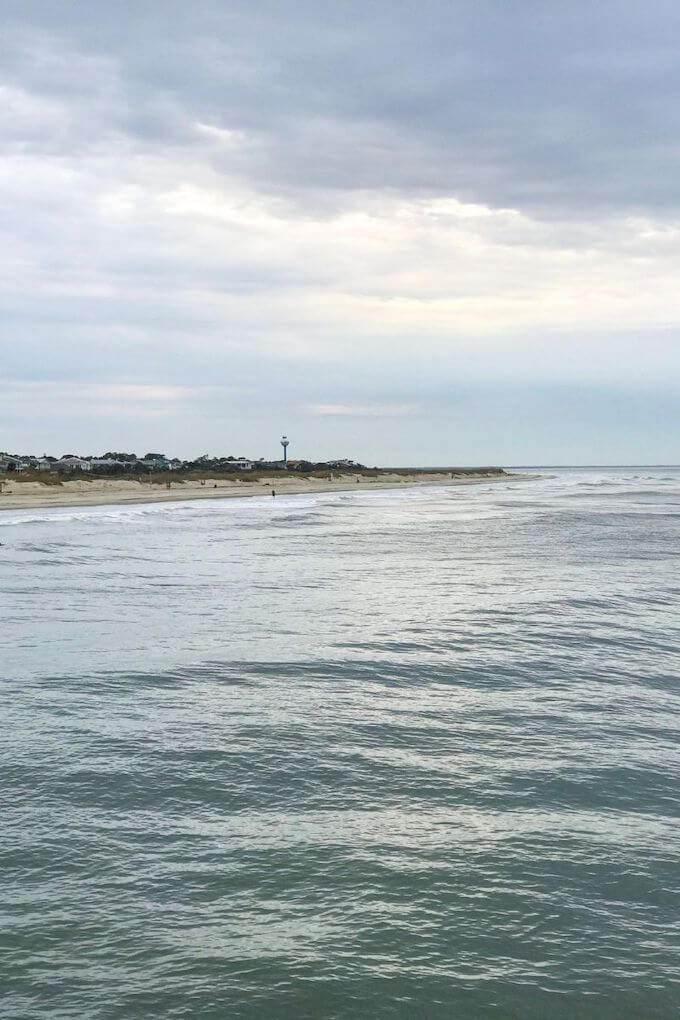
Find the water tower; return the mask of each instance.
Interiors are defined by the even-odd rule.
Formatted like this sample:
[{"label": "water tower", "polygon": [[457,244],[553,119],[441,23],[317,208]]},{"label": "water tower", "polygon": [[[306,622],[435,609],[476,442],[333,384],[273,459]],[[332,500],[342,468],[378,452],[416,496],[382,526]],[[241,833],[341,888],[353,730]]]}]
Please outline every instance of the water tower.
[{"label": "water tower", "polygon": [[287,466],[287,448],[289,444],[288,438],[284,435],[281,439],[281,443],[283,450],[283,460],[284,466]]}]

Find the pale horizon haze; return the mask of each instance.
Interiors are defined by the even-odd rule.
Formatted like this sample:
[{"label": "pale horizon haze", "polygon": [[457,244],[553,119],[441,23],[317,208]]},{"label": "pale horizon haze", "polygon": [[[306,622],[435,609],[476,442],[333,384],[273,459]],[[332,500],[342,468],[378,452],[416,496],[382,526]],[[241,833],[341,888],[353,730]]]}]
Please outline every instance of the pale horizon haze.
[{"label": "pale horizon haze", "polygon": [[129,2],[3,0],[0,50],[1,352],[0,449],[20,453],[164,452],[174,455],[278,456],[281,432],[291,438],[291,457],[350,457],[369,464],[671,464],[680,462],[680,6],[669,2],[385,2]]}]

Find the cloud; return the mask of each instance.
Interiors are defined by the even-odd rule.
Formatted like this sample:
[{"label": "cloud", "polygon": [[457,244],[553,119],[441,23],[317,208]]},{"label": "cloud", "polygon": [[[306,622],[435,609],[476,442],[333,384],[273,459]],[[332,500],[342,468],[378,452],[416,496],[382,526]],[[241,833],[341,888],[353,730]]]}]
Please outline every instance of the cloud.
[{"label": "cloud", "polygon": [[[680,116],[675,98],[680,76],[670,43],[680,26],[678,7],[666,1],[655,6],[653,19],[643,3],[509,5],[499,1],[453,5],[442,0],[400,4],[397,18],[392,3],[346,3],[321,10],[317,4],[231,3],[208,0],[195,9],[179,3],[108,4],[44,3],[8,3],[5,64],[10,84],[53,104],[64,103],[72,130],[53,131],[48,144],[96,146],[118,134],[134,144],[181,148],[211,161],[218,170],[243,172],[264,191],[331,194],[382,189],[457,196],[469,201],[549,212],[576,206],[608,210],[678,207],[675,136]],[[235,139],[248,140],[245,146],[226,145]]]},{"label": "cloud", "polygon": [[615,4],[409,3],[345,3],[338,5],[220,2],[87,3],[7,0],[0,86],[0,183],[5,199],[0,235],[5,261],[0,282],[0,333],[5,392],[18,395],[2,424],[20,439],[29,426],[21,414],[29,386],[57,430],[71,436],[91,413],[135,423],[157,415],[182,441],[203,447],[214,426],[263,437],[253,418],[259,413],[275,435],[291,420],[318,419],[329,447],[356,418],[426,418],[423,407],[454,411],[469,386],[669,387],[679,376],[680,177],[677,173],[680,76],[671,46],[680,18],[676,5]]},{"label": "cloud", "polygon": [[72,412],[76,410],[89,416],[132,414],[171,414],[178,403],[190,400],[198,395],[197,391],[187,387],[141,384],[102,384],[41,381],[13,382],[7,389],[4,396],[4,412],[16,404],[15,412],[23,405],[28,405],[32,413],[53,414],[66,405]]},{"label": "cloud", "polygon": [[410,404],[392,405],[370,404],[320,404],[310,406],[309,413],[315,416],[348,417],[358,418],[373,417],[383,418],[388,417],[401,417],[415,413],[418,409],[416,405]]}]

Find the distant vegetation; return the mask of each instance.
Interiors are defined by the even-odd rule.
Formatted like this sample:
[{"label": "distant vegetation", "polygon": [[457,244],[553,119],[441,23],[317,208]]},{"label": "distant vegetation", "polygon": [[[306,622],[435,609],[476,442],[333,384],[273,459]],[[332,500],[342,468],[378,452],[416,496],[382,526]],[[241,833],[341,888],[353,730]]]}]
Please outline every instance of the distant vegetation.
[{"label": "distant vegetation", "polygon": [[319,462],[303,459],[280,461],[251,460],[244,457],[210,457],[205,454],[193,460],[170,458],[161,453],[146,453],[143,457],[127,452],[108,451],[101,456],[65,454],[60,457],[0,453],[0,476],[12,475],[16,480],[38,481],[44,484],[59,485],[64,478],[84,480],[107,477],[145,481],[155,484],[182,483],[190,481],[232,479],[255,481],[259,479],[273,479],[297,474],[315,478],[328,478],[336,474],[350,473],[362,477],[375,477],[387,473],[394,475],[435,474],[449,474],[454,477],[503,474],[503,470],[497,467],[453,468],[371,468],[348,459]]}]

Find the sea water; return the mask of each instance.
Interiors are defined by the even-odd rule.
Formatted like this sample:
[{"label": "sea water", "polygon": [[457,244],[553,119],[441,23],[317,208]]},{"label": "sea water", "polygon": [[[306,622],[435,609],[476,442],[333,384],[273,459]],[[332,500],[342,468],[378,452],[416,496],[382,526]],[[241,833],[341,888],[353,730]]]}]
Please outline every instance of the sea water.
[{"label": "sea water", "polygon": [[4,512],[0,516],[1,633],[0,1016],[25,1020],[136,1018],[343,1018],[570,1018],[674,1018],[680,1014],[680,471],[672,469],[545,470],[528,478],[468,485],[130,506]]}]

